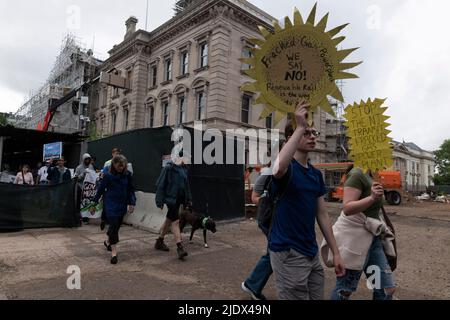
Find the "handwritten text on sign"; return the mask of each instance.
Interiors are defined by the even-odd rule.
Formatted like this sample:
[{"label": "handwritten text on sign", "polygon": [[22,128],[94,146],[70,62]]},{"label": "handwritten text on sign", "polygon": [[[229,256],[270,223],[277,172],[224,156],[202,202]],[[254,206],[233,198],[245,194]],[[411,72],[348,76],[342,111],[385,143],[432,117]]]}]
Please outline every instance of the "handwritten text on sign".
[{"label": "handwritten text on sign", "polygon": [[348,129],[349,142],[351,151],[351,156],[355,163],[355,166],[365,169],[370,169],[375,171],[392,166],[392,148],[390,144],[391,140],[387,135],[391,132],[386,128],[390,125],[385,121],[390,118],[383,114],[388,109],[381,107],[385,100],[376,99],[372,102],[370,98],[367,102],[362,102],[359,104],[350,105],[345,109],[346,126]]}]

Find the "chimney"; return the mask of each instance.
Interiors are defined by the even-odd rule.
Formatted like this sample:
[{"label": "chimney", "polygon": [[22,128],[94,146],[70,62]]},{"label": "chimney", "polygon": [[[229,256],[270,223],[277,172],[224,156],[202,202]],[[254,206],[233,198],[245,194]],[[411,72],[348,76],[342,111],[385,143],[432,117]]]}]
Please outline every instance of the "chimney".
[{"label": "chimney", "polygon": [[136,26],[138,22],[138,20],[136,17],[132,16],[126,22],[126,33],[124,38],[125,40],[127,39],[136,32]]}]

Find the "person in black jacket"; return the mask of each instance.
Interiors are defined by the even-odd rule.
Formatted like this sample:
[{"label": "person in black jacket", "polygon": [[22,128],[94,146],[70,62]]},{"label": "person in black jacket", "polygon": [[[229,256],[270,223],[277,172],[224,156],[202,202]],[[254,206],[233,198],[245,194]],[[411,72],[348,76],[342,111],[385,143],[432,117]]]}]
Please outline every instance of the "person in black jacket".
[{"label": "person in black jacket", "polygon": [[171,228],[177,245],[177,251],[179,259],[184,259],[188,254],[183,247],[182,242],[179,220],[179,211],[181,205],[185,206],[192,205],[192,198],[188,178],[188,172],[183,160],[180,157],[177,161],[178,163],[169,162],[162,172],[157,182],[156,201],[157,208],[163,209],[164,204],[168,206],[168,211],[165,223],[161,226],[160,236],[156,242],[155,247],[156,250],[165,251],[169,251],[169,249],[164,242],[164,239]]},{"label": "person in black jacket", "polygon": [[50,183],[50,185],[55,185],[70,181],[72,179],[70,170],[64,167],[65,161],[64,157],[61,157],[61,158],[57,160],[57,166],[51,166],[48,171],[48,176],[47,178]]}]

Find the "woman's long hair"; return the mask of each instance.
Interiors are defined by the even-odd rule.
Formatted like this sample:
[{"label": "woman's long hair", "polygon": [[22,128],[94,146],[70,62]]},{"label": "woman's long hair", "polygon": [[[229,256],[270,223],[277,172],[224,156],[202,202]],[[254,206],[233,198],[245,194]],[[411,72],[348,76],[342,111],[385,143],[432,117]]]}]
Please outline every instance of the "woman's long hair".
[{"label": "woman's long hair", "polygon": [[[128,161],[126,157],[122,155],[117,155],[119,156],[115,156],[112,160],[109,172],[113,175],[122,174],[126,174],[127,172]],[[124,171],[121,173],[117,172],[114,165],[116,164],[123,164],[124,166]]]}]

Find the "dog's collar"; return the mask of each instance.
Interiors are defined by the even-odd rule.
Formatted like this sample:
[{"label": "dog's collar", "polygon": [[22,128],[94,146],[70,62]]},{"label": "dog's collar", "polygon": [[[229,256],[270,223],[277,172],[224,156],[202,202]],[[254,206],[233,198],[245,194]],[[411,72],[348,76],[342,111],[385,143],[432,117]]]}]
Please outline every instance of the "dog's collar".
[{"label": "dog's collar", "polygon": [[209,217],[205,217],[202,221],[202,224],[203,228],[206,228],[206,224],[210,218]]}]

